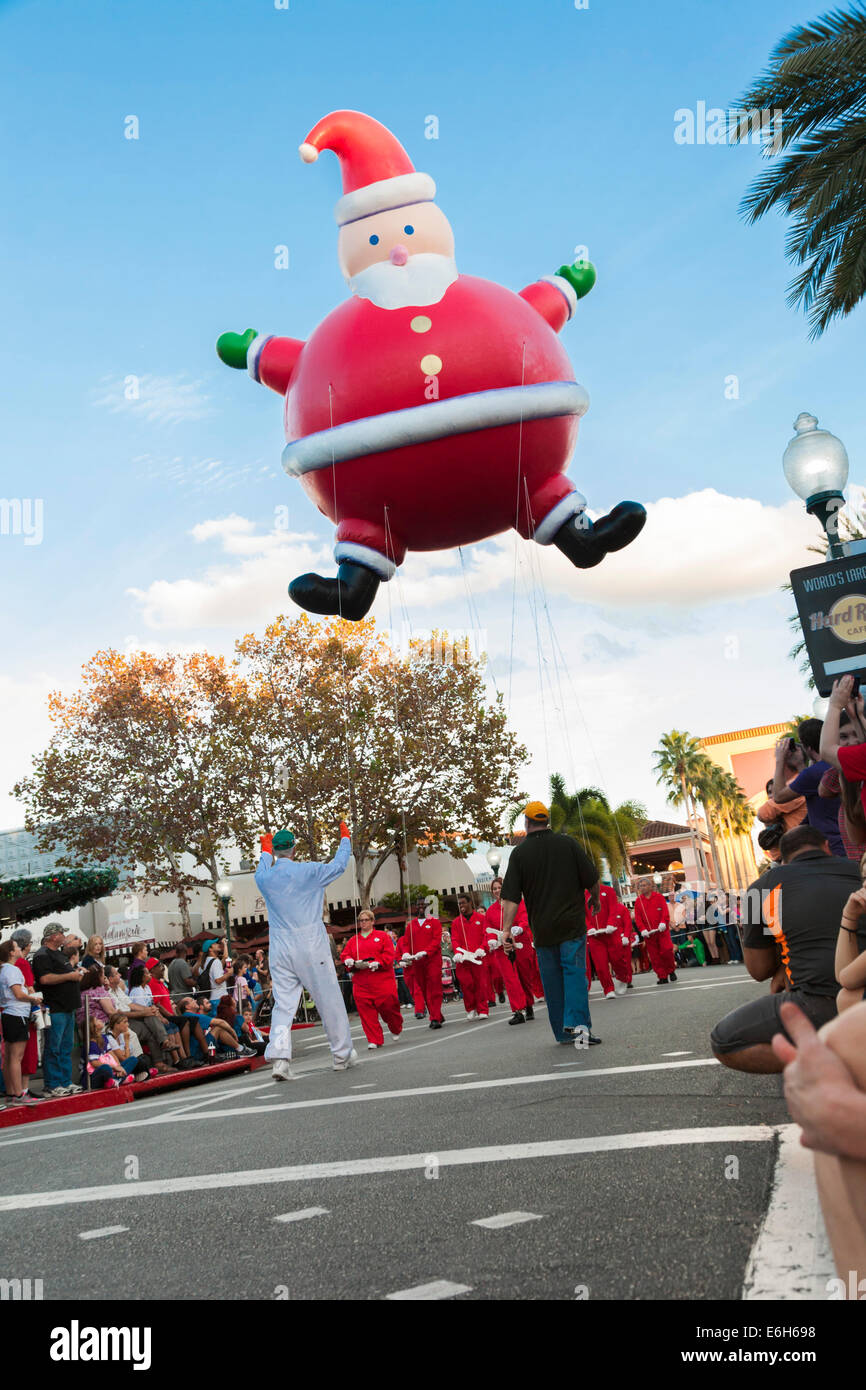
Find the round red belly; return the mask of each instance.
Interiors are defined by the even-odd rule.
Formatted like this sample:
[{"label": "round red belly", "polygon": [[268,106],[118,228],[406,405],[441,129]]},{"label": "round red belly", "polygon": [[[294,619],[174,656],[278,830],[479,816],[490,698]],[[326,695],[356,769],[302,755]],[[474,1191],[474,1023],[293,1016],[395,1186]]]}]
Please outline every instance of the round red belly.
[{"label": "round red belly", "polygon": [[516,424],[487,429],[368,456],[309,473],[301,479],[303,488],[331,521],[362,520],[382,527],[385,523],[385,507],[394,541],[414,550],[436,550],[474,543],[514,527],[518,512],[518,470],[520,474],[520,515],[525,519],[527,501],[545,481],[565,471],[576,441],[579,417],[571,416],[525,422],[522,427]]}]

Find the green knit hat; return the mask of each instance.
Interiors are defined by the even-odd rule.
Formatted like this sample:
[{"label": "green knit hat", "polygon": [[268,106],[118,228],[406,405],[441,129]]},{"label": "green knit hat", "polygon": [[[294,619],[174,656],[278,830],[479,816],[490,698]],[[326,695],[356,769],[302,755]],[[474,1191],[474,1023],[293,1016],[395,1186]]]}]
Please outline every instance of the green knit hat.
[{"label": "green knit hat", "polygon": [[287,829],[282,829],[273,836],[272,843],[274,851],[291,849],[295,843],[295,838],[293,833]]}]

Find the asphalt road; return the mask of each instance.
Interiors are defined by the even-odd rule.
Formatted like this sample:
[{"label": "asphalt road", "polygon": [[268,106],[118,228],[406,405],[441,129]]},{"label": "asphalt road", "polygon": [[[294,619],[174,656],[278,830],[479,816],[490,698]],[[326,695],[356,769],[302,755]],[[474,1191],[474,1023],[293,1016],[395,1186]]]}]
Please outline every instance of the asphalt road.
[{"label": "asphalt road", "polygon": [[594,1029],[604,1044],[581,1053],[555,1044],[542,1005],[533,1023],[507,1028],[508,1007],[499,1006],[488,1022],[467,1023],[460,1002],[446,1007],[447,1026],[436,1034],[407,1014],[403,1039],[371,1054],[359,1036],[360,1066],[335,1074],[320,1030],[295,1034],[297,1082],[277,1086],[266,1071],[100,1112],[6,1131],[1,1141],[0,1276],[43,1280],[45,1300],[112,1298],[373,1299],[438,1296],[465,1299],[740,1299],[750,1251],[767,1207],[777,1150],[775,1127],[789,1122],[778,1077],[737,1076],[711,1060],[707,1035],[718,1016],[762,991],[739,967],[683,970],[676,985],[657,987],[652,977],[638,977],[633,991],[610,1004],[592,995]]}]

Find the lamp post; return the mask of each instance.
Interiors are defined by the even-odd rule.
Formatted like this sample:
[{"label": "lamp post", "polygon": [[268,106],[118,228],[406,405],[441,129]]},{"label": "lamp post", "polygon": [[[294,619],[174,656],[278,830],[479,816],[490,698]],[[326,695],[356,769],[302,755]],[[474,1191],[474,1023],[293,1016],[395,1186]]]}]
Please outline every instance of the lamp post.
[{"label": "lamp post", "polygon": [[844,544],[838,540],[838,512],[844,503],[843,490],[848,480],[849,464],[847,453],[842,441],[825,429],[818,428],[817,418],[807,412],[801,412],[794,423],[795,434],[786,447],[783,457],[783,467],[786,479],[794,492],[804,501],[807,511],[819,519],[827,535],[830,559],[845,558]]},{"label": "lamp post", "polygon": [[495,847],[487,851],[486,858],[493,872],[494,877],[497,877],[502,858],[502,851]]},{"label": "lamp post", "polygon": [[228,957],[231,953],[229,902],[232,896],[232,882],[222,879],[215,884],[215,890],[222,904],[225,918],[226,950]]}]

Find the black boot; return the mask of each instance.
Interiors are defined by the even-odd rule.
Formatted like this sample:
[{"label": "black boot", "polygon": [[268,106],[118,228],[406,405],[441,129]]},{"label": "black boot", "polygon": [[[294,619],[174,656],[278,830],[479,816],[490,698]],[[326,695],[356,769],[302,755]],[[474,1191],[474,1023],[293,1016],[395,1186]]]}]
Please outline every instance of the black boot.
[{"label": "black boot", "polygon": [[593,523],[584,512],[573,517],[558,530],[553,539],[553,543],[577,568],[590,568],[598,564],[609,552],[620,550],[632,542],[642,530],[646,520],[646,511],[639,503],[628,501],[619,504],[608,514]]},{"label": "black boot", "polygon": [[535,1016],[534,1013],[534,1009],[532,1005],[527,1005],[523,1011],[526,1019],[529,1020],[533,1020]]},{"label": "black boot", "polygon": [[369,568],[349,561],[345,561],[339,565],[337,578],[324,578],[314,573],[307,573],[293,580],[288,589],[289,595],[296,604],[309,611],[326,615],[341,616],[348,621],[357,621],[364,617],[371,607],[380,583],[379,577]]}]

